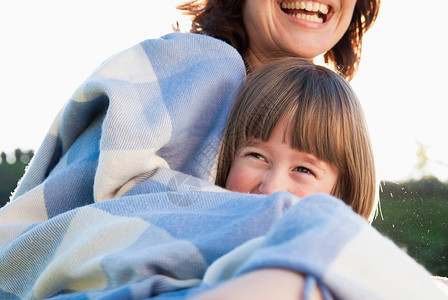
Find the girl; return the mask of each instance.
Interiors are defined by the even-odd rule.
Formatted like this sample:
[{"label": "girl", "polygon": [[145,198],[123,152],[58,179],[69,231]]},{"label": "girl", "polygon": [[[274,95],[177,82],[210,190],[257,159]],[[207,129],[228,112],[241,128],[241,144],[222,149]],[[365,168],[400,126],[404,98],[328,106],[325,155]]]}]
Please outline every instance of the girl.
[{"label": "girl", "polygon": [[376,183],[374,161],[369,133],[361,105],[350,85],[339,75],[324,67],[316,65],[309,61],[295,57],[287,57],[268,64],[248,79],[246,84],[242,89],[229,117],[220,151],[216,184],[231,190],[246,193],[270,194],[279,190],[286,190],[300,197],[304,197],[315,193],[325,193],[338,197],[366,219],[371,220],[374,212]]}]

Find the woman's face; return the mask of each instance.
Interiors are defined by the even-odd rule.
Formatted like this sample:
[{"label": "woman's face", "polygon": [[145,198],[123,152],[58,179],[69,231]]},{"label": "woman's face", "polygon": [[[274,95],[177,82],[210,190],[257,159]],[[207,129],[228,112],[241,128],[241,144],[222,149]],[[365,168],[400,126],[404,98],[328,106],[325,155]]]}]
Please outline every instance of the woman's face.
[{"label": "woman's face", "polygon": [[263,62],[268,55],[275,54],[294,54],[304,58],[313,58],[328,51],[339,41],[346,31],[350,23],[356,2],[356,0],[332,0],[306,1],[278,0],[246,0],[243,6],[243,18],[249,37],[249,59],[251,63]]}]

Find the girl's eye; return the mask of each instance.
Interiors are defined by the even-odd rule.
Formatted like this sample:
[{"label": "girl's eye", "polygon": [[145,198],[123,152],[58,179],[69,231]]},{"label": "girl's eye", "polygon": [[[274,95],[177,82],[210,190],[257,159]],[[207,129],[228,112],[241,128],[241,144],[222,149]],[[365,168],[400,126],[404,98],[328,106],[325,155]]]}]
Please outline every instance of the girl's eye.
[{"label": "girl's eye", "polygon": [[249,156],[256,158],[257,159],[263,160],[266,160],[261,154],[253,152],[251,152],[246,155]]},{"label": "girl's eye", "polygon": [[296,171],[300,173],[304,173],[314,175],[314,174],[310,169],[303,167],[296,167],[295,170]]}]

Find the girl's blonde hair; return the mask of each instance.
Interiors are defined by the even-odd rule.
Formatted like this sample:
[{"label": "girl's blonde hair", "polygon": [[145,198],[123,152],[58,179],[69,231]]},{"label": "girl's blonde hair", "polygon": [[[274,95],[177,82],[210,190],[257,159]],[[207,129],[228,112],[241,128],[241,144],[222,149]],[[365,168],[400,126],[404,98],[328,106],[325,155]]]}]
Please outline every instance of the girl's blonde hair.
[{"label": "girl's blonde hair", "polygon": [[323,160],[336,166],[339,171],[338,180],[331,194],[339,198],[352,207],[355,212],[370,220],[375,209],[376,180],[373,151],[363,111],[358,99],[348,82],[339,75],[322,66],[315,65],[310,61],[294,57],[286,57],[267,64],[254,74],[250,75],[239,93],[228,120],[220,150],[216,183],[224,188],[232,162],[239,147],[252,138],[256,138],[267,141],[276,125],[282,117],[286,116],[291,133],[291,146],[297,150],[313,154]]}]

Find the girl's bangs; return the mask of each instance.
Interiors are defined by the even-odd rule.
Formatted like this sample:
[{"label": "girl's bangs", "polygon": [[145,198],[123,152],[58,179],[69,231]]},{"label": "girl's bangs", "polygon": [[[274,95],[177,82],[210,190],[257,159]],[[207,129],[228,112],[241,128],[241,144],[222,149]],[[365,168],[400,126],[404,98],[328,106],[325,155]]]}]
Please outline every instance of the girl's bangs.
[{"label": "girl's bangs", "polygon": [[341,170],[344,165],[344,149],[342,131],[342,113],[341,108],[335,102],[331,103],[322,100],[322,96],[318,93],[313,93],[312,97],[308,97],[304,96],[295,108],[295,111],[288,115],[288,119],[290,136],[289,136],[292,147],[300,151],[310,153],[327,162],[335,165]]}]

